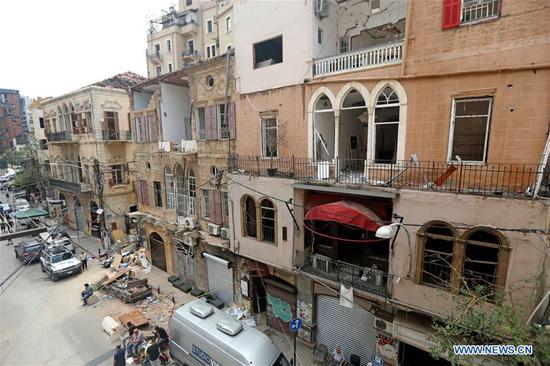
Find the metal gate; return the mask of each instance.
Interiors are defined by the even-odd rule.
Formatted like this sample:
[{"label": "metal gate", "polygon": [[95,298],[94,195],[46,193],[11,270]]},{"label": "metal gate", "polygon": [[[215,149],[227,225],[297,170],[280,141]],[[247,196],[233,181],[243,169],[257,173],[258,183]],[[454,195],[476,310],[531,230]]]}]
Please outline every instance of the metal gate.
[{"label": "metal gate", "polygon": [[361,309],[356,306],[349,308],[341,306],[338,298],[322,295],[318,295],[316,301],[316,313],[317,323],[316,342],[326,345],[331,353],[338,345],[341,346],[347,361],[349,361],[350,354],[356,354],[360,356],[361,360],[361,365],[365,365],[372,360],[376,344],[378,332],[374,327],[374,315],[365,310]]},{"label": "metal gate", "polygon": [[151,253],[152,265],[164,271],[167,271],[166,263],[165,246],[164,242],[160,236],[160,235],[156,233],[152,233],[149,238],[150,249]]},{"label": "metal gate", "polygon": [[195,285],[195,266],[194,259],[189,253],[179,249],[177,249],[177,273],[180,279],[187,283],[191,285]]},{"label": "metal gate", "polygon": [[227,305],[231,305],[233,302],[233,272],[229,265],[230,262],[222,258],[220,258],[208,253],[203,253],[207,263],[209,293],[213,294],[221,300]]}]

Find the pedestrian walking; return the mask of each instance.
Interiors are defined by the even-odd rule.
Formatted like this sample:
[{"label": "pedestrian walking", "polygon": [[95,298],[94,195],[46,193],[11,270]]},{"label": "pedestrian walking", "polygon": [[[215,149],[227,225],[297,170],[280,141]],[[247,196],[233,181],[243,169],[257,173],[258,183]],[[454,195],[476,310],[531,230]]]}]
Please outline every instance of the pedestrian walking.
[{"label": "pedestrian walking", "polygon": [[87,270],[87,257],[85,253],[81,251],[80,258],[82,264],[82,268],[83,270]]},{"label": "pedestrian walking", "polygon": [[124,366],[126,365],[125,356],[125,352],[123,348],[122,348],[120,344],[117,344],[115,348],[114,360],[113,361],[113,366]]}]

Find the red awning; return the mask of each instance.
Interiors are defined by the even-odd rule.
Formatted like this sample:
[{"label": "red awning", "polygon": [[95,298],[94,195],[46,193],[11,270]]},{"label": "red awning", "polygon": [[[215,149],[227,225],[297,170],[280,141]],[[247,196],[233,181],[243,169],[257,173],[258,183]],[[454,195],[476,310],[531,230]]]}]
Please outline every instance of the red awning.
[{"label": "red awning", "polygon": [[362,229],[375,232],[381,225],[381,218],[368,208],[358,203],[344,200],[335,202],[316,206],[310,209],[305,216],[305,220],[331,221],[349,225]]}]

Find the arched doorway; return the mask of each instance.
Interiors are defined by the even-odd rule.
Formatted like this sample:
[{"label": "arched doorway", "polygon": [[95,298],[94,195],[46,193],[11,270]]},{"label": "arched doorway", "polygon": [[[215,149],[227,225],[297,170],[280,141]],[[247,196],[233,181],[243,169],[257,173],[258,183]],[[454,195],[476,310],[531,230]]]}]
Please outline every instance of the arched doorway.
[{"label": "arched doorway", "polygon": [[352,88],[347,93],[343,99],[340,107],[339,124],[339,140],[338,156],[340,159],[340,169],[352,171],[362,171],[364,162],[367,157],[368,125],[368,112],[365,99],[358,90]]},{"label": "arched doorway", "polygon": [[166,271],[167,269],[166,264],[165,245],[163,239],[158,233],[154,232],[149,236],[149,242],[151,254],[151,260],[153,265],[161,270]]},{"label": "arched doorway", "polygon": [[313,127],[313,139],[314,143],[313,147],[314,159],[317,161],[330,161],[334,158],[335,144],[335,117],[332,104],[328,96],[323,93],[318,99],[314,106]]}]

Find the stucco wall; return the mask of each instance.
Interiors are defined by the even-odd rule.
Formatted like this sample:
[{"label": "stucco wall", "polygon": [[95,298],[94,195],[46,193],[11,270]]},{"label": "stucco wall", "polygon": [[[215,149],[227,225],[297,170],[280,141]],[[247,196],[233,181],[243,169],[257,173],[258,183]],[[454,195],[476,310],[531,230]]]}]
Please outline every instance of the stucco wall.
[{"label": "stucco wall", "polygon": [[[475,225],[485,225],[501,228],[548,228],[549,212],[548,202],[515,199],[495,198],[401,190],[394,202],[394,212],[404,217],[404,223],[423,224],[432,220],[441,220],[449,222],[458,227],[469,227]],[[532,308],[537,282],[533,279],[542,273],[546,273],[545,286],[550,287],[550,280],[548,264],[544,268],[544,251],[548,250],[540,237],[535,234],[528,234],[506,231],[501,231],[508,240],[511,250],[506,282],[506,286],[519,289],[512,294],[515,308],[524,313]],[[395,255],[391,260],[393,270],[399,281],[395,279],[393,298],[403,303],[443,314],[451,310],[452,306],[450,293],[440,289],[416,284],[406,277],[408,258],[408,243],[405,233],[401,230],[395,243]],[[412,275],[415,275],[417,240],[416,233],[419,227],[407,226],[411,236]]]},{"label": "stucco wall", "polygon": [[[290,269],[292,265],[293,251],[293,222],[292,217],[288,211],[286,206],[283,202],[272,200],[272,202],[276,208],[277,228],[277,240],[276,244],[261,242],[253,238],[243,237],[242,227],[241,206],[241,200],[244,195],[249,195],[253,197],[258,204],[263,195],[246,188],[236,183],[232,183],[229,190],[230,208],[230,221],[233,226],[231,237],[231,250],[235,253],[241,256],[254,259],[266,264],[281,268]],[[271,179],[260,177],[254,178],[242,175],[234,174],[229,174],[230,179],[240,183],[245,186],[266,194],[283,200],[287,200],[293,197],[293,189],[291,180],[281,179]],[[287,241],[282,240],[282,228],[287,227]]]}]

